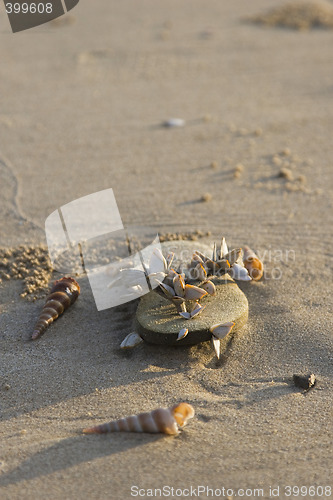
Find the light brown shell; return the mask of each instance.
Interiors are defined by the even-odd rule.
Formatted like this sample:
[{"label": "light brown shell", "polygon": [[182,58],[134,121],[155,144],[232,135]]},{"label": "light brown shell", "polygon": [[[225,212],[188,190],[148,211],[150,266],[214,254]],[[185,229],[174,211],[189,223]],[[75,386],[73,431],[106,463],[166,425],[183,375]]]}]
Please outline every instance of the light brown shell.
[{"label": "light brown shell", "polygon": [[190,404],[182,402],[170,408],[159,408],[150,412],[140,413],[140,414],[127,417],[82,430],[84,434],[118,432],[136,432],[159,433],[163,433],[171,435],[179,434],[179,427],[186,425],[188,419],[192,418],[194,415],[194,409]]},{"label": "light brown shell", "polygon": [[55,282],[52,288],[37,322],[34,329],[31,339],[34,340],[40,337],[51,323],[57,319],[67,308],[75,302],[80,293],[80,288],[76,280],[70,277],[63,277]]},{"label": "light brown shell", "polygon": [[263,275],[264,270],[264,266],[262,262],[254,252],[254,251],[249,248],[248,246],[244,246],[243,251],[243,259],[244,265],[248,272],[251,278],[256,281],[260,280],[260,279]]}]

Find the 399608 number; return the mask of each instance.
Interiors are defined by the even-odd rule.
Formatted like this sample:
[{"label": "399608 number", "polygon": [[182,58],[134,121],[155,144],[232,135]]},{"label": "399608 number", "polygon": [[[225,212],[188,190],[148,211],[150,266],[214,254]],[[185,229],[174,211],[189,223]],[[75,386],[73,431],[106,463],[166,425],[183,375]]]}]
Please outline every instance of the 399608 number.
[{"label": "399608 number", "polygon": [[29,4],[25,2],[21,4],[17,2],[14,3],[8,2],[5,5],[7,14],[28,14],[26,13],[35,14],[52,13],[52,3],[33,3]]}]

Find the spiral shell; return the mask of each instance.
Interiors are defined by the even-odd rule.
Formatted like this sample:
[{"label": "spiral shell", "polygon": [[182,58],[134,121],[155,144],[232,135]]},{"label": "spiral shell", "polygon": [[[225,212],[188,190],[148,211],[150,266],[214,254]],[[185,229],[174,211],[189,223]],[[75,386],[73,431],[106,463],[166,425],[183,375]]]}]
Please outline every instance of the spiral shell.
[{"label": "spiral shell", "polygon": [[31,339],[34,340],[40,337],[51,323],[57,319],[67,308],[75,302],[80,292],[80,288],[77,282],[72,277],[63,277],[55,282],[52,288],[37,322],[34,329]]},{"label": "spiral shell", "polygon": [[84,429],[83,434],[118,432],[135,432],[158,433],[163,433],[171,435],[175,435],[179,434],[179,427],[185,426],[188,420],[194,416],[194,409],[190,404],[182,402],[169,408],[159,408],[153,411],[131,416],[93,427]]},{"label": "spiral shell", "polygon": [[254,251],[249,248],[248,246],[244,246],[243,251],[243,259],[244,265],[252,279],[256,281],[261,280],[259,279],[263,276],[264,268],[263,264],[262,262],[254,252]]}]

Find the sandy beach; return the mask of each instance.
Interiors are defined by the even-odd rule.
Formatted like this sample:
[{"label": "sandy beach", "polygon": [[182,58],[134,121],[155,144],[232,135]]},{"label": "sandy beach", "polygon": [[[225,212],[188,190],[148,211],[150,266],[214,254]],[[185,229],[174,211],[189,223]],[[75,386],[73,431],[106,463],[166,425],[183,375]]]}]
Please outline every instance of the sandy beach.
[{"label": "sandy beach", "polygon": [[[278,1],[163,0],[81,2],[69,14],[40,27],[12,34],[2,2],[0,6],[0,234],[0,452],[0,500],[164,498],[155,489],[166,487],[164,497],[175,498],[195,497],[203,498],[239,498],[242,488],[245,498],[295,498],[287,487],[304,487],[302,498],[331,498],[332,481],[332,327],[333,185],[332,164],[333,32],[331,28],[296,29],[256,24],[248,20],[282,4]],[[28,340],[45,301],[45,289],[35,302],[23,296],[24,284],[11,270],[22,244],[36,249],[37,257],[45,254],[45,220],[52,212],[75,199],[112,187],[123,223],[145,233],[147,227],[159,233],[200,233],[194,237],[208,244],[225,236],[231,248],[249,244],[262,258],[267,272],[260,282],[239,283],[249,302],[249,321],[243,330],[237,333],[218,364],[209,342],[182,348],[142,344],[129,352],[120,351],[119,344],[132,329],[136,302],[98,312],[86,275],[77,276],[82,292],[76,303],[35,342]],[[122,433],[84,436],[81,431],[89,426],[180,402],[189,402],[197,413],[179,436]],[[306,393],[293,385],[293,374],[316,374],[316,387]],[[160,125],[171,117],[185,119],[185,126],[168,128]],[[315,6],[333,10],[333,2],[314,2]],[[49,284],[59,276],[47,274]]]}]

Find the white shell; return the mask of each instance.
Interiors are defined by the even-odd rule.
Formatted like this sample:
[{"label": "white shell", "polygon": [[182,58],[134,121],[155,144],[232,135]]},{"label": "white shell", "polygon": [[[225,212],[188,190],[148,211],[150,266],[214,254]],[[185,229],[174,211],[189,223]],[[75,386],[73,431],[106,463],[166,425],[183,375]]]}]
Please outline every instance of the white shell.
[{"label": "white shell", "polygon": [[192,310],[190,314],[191,318],[195,317],[196,316],[202,312],[205,308],[207,306],[203,306],[198,303],[196,303],[196,304]]},{"label": "white shell", "polygon": [[207,292],[204,290],[196,286],[187,284],[185,287],[185,299],[188,300],[198,300],[207,295]]},{"label": "white shell", "polygon": [[214,348],[217,358],[220,359],[220,340],[217,338],[213,336],[212,337],[212,344]]},{"label": "white shell", "polygon": [[177,296],[182,297],[184,297],[185,293],[185,282],[181,275],[177,274],[176,275],[173,279],[173,284],[174,290]]},{"label": "white shell", "polygon": [[222,339],[230,333],[235,324],[234,322],[227,322],[223,324],[216,324],[209,328],[214,337],[219,338],[217,339]]},{"label": "white shell", "polygon": [[179,314],[185,319],[189,319],[187,320],[191,319],[191,314],[188,312],[179,312]]},{"label": "white shell", "polygon": [[173,298],[176,295],[174,289],[168,285],[163,283],[159,283],[159,285],[162,290],[169,299]]},{"label": "white shell", "polygon": [[165,273],[167,269],[167,263],[164,257],[161,252],[158,248],[155,248],[152,253],[150,257],[149,266],[149,274],[158,273],[162,272]]},{"label": "white shell", "polygon": [[175,127],[181,127],[185,126],[185,120],[184,120],[180,118],[171,118],[163,122],[163,126],[172,128]]},{"label": "white shell", "polygon": [[177,342],[178,341],[182,339],[185,338],[185,337],[188,333],[188,329],[186,328],[182,328],[179,333],[177,338]]},{"label": "white shell", "polygon": [[202,284],[199,286],[203,289],[210,295],[212,295],[212,296],[216,294],[216,288],[213,282],[209,280],[207,281],[206,281]]},{"label": "white shell", "polygon": [[125,338],[120,345],[120,348],[125,349],[133,348],[134,347],[144,341],[143,340],[136,332],[133,332],[126,336]]},{"label": "white shell", "polygon": [[223,237],[221,241],[220,253],[219,257],[220,259],[224,258],[224,257],[228,252],[228,246],[227,246],[225,238]]},{"label": "white shell", "polygon": [[199,262],[196,266],[195,268],[196,274],[197,280],[198,278],[201,282],[202,281],[207,279],[207,274],[206,270],[203,265],[203,264]]},{"label": "white shell", "polygon": [[245,281],[249,281],[252,279],[251,278],[248,273],[247,269],[239,264],[234,264],[228,271],[228,272],[231,276],[233,278],[237,280]]}]

